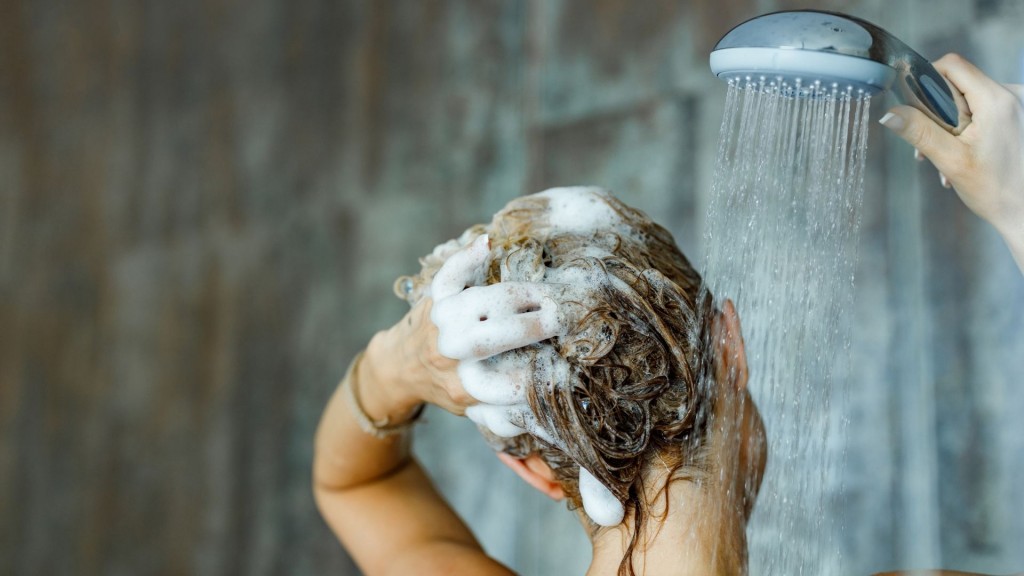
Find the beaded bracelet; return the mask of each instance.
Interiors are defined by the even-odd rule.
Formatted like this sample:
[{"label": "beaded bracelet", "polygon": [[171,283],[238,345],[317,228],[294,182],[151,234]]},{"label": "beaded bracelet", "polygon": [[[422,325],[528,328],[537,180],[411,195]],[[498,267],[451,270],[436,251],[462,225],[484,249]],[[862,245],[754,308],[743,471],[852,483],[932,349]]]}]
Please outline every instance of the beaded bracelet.
[{"label": "beaded bracelet", "polygon": [[400,435],[415,425],[422,415],[425,405],[421,403],[416,408],[409,419],[397,424],[392,424],[389,417],[376,421],[372,420],[362,407],[357,397],[355,371],[366,350],[359,352],[350,364],[342,382],[342,387],[345,391],[345,395],[359,426],[364,432],[379,439]]}]

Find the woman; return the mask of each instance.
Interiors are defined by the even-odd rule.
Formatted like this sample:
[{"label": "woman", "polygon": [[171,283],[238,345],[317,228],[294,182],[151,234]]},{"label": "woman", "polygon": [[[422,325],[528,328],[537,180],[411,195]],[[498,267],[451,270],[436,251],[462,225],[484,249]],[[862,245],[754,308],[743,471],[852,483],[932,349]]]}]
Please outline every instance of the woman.
[{"label": "woman", "polygon": [[[710,314],[712,338],[691,349],[691,358],[712,356],[714,384],[695,396],[708,418],[694,418],[687,448],[665,463],[665,451],[656,446],[641,462],[624,499],[622,486],[596,468],[597,458],[572,460],[582,452],[555,435],[560,422],[535,388],[524,412],[513,394],[488,398],[491,404],[479,404],[463,387],[458,362],[437,353],[438,331],[430,320],[432,300],[424,296],[398,325],[376,336],[328,406],[318,432],[314,490],[324,516],[366,573],[509,573],[485,555],[467,529],[433,489],[419,466],[409,458],[407,422],[415,418],[423,402],[432,402],[459,415],[469,410],[486,431],[514,437],[497,442],[509,454],[501,458],[535,487],[555,498],[570,497],[595,546],[591,574],[628,572],[634,567],[646,573],[739,573],[746,563],[742,527],[753,503],[763,464],[763,432],[745,389],[746,369],[738,320],[729,302]],[[959,136],[951,136],[914,109],[897,106],[880,120],[931,160],[967,205],[999,231],[1024,272],[1024,91],[1020,86],[1000,86],[957,55],[948,55],[934,64],[964,95],[973,113],[973,123]],[[482,350],[464,346],[457,334],[467,324],[437,314],[448,336],[449,351],[466,359],[462,374],[489,374],[473,363],[477,357],[496,358],[552,336],[567,334],[565,325],[581,317],[547,289],[506,290],[501,283],[485,286],[505,310],[525,313],[498,315],[514,338],[493,340]],[[493,271],[479,269],[492,247],[482,241],[459,252],[439,272],[438,292],[448,300],[470,292],[462,286],[494,279]],[[578,488],[582,477],[589,486],[593,475],[601,476],[595,496],[613,496],[591,516]],[[476,298],[463,296],[445,307],[473,311]],[[622,506],[623,521],[615,526],[599,527],[617,518],[616,502]],[[425,289],[421,280],[418,292],[414,281],[404,293],[415,298]],[[706,301],[696,292],[693,313]],[[693,289],[673,280],[683,293],[694,294]],[[513,436],[519,431],[533,429],[535,436]],[[696,319],[688,330],[702,332]],[[565,456],[577,465],[564,466]],[[659,271],[671,280],[673,272]],[[679,529],[693,524],[698,530]],[[679,554],[681,544],[690,553]]]},{"label": "woman", "polygon": [[564,187],[517,199],[496,215],[490,225],[474,227],[425,258],[420,276],[399,281],[399,292],[414,305],[408,316],[390,330],[376,335],[328,405],[318,433],[314,483],[318,503],[329,524],[366,573],[508,574],[508,570],[487,556],[408,454],[408,428],[426,401],[471,417],[500,452],[500,459],[540,491],[556,499],[567,499],[591,537],[594,554],[589,574],[740,574],[746,569],[745,529],[764,467],[764,427],[746,390],[747,372],[739,321],[730,301],[717,311],[701,280],[664,229],[600,189]]}]

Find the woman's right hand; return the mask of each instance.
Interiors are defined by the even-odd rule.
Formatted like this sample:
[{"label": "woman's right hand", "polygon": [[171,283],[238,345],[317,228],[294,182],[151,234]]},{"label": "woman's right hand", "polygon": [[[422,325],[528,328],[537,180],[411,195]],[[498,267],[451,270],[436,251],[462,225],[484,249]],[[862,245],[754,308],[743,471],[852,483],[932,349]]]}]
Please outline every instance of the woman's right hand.
[{"label": "woman's right hand", "polygon": [[[423,299],[395,326],[376,335],[371,341],[361,364],[366,375],[359,389],[364,396],[373,396],[365,401],[367,412],[376,417],[412,412],[419,403],[429,402],[460,416],[479,400],[492,402],[494,398],[508,398],[510,403],[518,403],[519,396],[511,390],[525,391],[530,374],[507,367],[495,373],[476,362],[553,337],[563,330],[565,320],[556,301],[560,288],[546,284],[527,282],[507,282],[483,286],[487,259],[491,251],[485,234],[451,256],[438,271],[431,284],[430,297]],[[458,372],[461,360],[464,374],[474,381],[463,382]]]},{"label": "woman's right hand", "polygon": [[[1013,249],[1024,246],[1024,102],[1024,85],[1000,85],[958,54],[948,54],[934,63],[935,68],[962,92],[972,112],[972,122],[957,136],[951,134],[917,110],[908,106],[896,106],[883,119],[882,123],[912,145],[932,162],[969,208],[992,225],[1002,234]],[[1023,255],[1015,249],[1019,264]]]},{"label": "woman's right hand", "polygon": [[463,388],[457,373],[458,362],[441,354],[438,350],[438,330],[429,317],[434,302],[429,298],[423,298],[397,323],[389,329],[378,333],[371,339],[360,365],[360,393],[364,406],[372,418],[390,417],[397,422],[401,415],[412,413],[419,404],[426,402],[437,405],[454,414],[463,415],[467,407],[476,402]]}]

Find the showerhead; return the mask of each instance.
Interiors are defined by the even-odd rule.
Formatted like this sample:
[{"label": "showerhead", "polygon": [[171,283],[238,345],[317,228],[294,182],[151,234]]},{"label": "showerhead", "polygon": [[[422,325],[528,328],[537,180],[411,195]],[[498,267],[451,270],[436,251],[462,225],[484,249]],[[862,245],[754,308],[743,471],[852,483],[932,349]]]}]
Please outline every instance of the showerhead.
[{"label": "showerhead", "polygon": [[780,89],[798,91],[809,88],[819,81],[821,85],[873,94],[891,88],[903,102],[920,110],[951,133],[958,134],[970,123],[970,113],[962,94],[948,83],[929,62],[884,29],[854,16],[815,10],[797,10],[772,13],[753,18],[735,27],[720,39],[710,56],[711,70],[720,78],[727,80],[763,79],[768,83],[776,82]]}]

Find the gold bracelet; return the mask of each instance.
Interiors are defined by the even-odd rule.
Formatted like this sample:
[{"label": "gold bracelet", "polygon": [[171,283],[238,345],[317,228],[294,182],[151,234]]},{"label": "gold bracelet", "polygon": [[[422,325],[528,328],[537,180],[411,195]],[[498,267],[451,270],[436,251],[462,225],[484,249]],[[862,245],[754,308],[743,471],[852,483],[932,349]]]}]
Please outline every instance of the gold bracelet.
[{"label": "gold bracelet", "polygon": [[419,404],[408,420],[397,424],[392,424],[389,417],[376,421],[372,420],[362,407],[357,397],[355,371],[366,350],[359,352],[350,364],[342,382],[342,386],[345,390],[345,395],[360,428],[366,433],[379,439],[383,439],[402,434],[416,424],[423,412],[425,404]]}]

